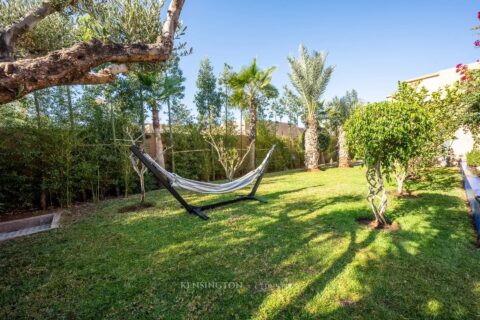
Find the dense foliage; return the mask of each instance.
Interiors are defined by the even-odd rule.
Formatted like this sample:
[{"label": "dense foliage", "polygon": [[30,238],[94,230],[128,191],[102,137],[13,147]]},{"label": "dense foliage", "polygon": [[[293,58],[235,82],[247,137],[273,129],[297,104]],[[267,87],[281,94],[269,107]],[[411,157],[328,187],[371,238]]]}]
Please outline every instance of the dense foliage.
[{"label": "dense foliage", "polygon": [[410,104],[395,102],[382,102],[380,103],[374,103],[358,109],[353,113],[352,117],[348,119],[345,125],[349,149],[357,156],[362,158],[367,166],[373,166],[380,160],[384,172],[391,172],[395,161],[407,161],[418,155],[423,145],[427,140],[427,134],[430,134],[431,124],[425,111],[414,104]]},{"label": "dense foliage", "polygon": [[420,87],[416,84],[412,84],[400,82],[397,90],[391,97],[393,101],[414,105],[422,109],[432,124],[428,137],[422,146],[418,158],[418,165],[424,167],[433,165],[440,157],[445,158],[448,156],[451,143],[455,137],[455,133],[461,125],[464,118],[464,110],[461,103],[462,95],[458,86],[456,85],[449,87],[441,88],[436,91],[429,91],[424,87]]},{"label": "dense foliage", "polygon": [[383,102],[370,104],[355,111],[345,124],[348,146],[350,151],[363,159],[367,167],[367,180],[369,187],[368,200],[371,204],[377,226],[386,226],[387,222],[384,216],[387,204],[387,198],[384,186],[383,176],[391,173],[397,164],[403,167],[412,159],[419,155],[425,142],[431,130],[431,123],[425,110],[414,104],[409,104],[401,102]]},{"label": "dense foliage", "polygon": [[476,167],[480,166],[480,150],[476,149],[473,150],[467,153],[466,158],[467,164],[472,167]]}]

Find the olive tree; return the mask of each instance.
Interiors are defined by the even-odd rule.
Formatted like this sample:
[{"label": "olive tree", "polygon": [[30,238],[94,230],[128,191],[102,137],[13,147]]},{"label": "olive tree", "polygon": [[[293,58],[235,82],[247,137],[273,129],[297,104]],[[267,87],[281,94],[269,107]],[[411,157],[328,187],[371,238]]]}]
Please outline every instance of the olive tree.
[{"label": "olive tree", "polygon": [[169,59],[174,48],[174,37],[179,28],[179,17],[185,0],[171,0],[165,18],[161,19],[164,1],[152,0],[50,0],[43,1],[33,0],[5,0],[0,2],[0,105],[19,99],[29,93],[42,89],[55,86],[79,84],[83,85],[108,83],[114,81],[119,73],[126,73],[131,63],[163,63]]},{"label": "olive tree", "polygon": [[369,104],[363,108],[358,108],[346,122],[345,126],[348,148],[355,156],[363,159],[367,168],[366,175],[368,186],[368,192],[367,199],[371,206],[375,217],[375,226],[381,228],[388,225],[385,216],[387,205],[387,196],[384,183],[384,176],[388,177],[393,170],[395,163],[404,164],[419,154],[422,146],[427,139],[427,135],[432,127],[425,111],[416,105],[397,102],[382,102]]}]

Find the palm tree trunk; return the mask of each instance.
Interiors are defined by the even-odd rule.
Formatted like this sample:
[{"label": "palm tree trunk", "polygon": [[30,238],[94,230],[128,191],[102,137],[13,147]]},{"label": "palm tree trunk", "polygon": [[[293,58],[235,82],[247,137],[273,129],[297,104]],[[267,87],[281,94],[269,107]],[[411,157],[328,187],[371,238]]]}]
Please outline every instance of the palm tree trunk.
[{"label": "palm tree trunk", "polygon": [[339,168],[346,168],[350,167],[350,163],[349,154],[346,142],[345,133],[342,126],[341,125],[338,129],[338,133],[339,163]]},{"label": "palm tree trunk", "polygon": [[257,116],[255,102],[254,98],[251,98],[249,102],[250,102],[250,123],[249,142],[251,145],[249,159],[250,160],[249,167],[252,171],[255,167],[255,153],[256,153],[254,140],[256,139],[256,126]]},{"label": "palm tree trunk", "polygon": [[318,138],[317,131],[318,125],[316,117],[314,115],[310,115],[307,121],[307,128],[305,134],[305,168],[308,170],[313,170],[318,168],[319,155],[318,146]]},{"label": "palm tree trunk", "polygon": [[160,125],[159,112],[156,102],[153,102],[152,106],[152,124],[154,132],[155,154],[155,160],[161,167],[165,168],[165,163],[163,151],[163,145],[161,137],[161,129]]}]

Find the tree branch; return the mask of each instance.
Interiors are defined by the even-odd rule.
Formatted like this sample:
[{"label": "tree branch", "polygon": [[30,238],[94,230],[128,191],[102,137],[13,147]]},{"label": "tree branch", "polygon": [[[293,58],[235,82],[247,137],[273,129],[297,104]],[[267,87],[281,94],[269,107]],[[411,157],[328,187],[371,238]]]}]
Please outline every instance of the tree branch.
[{"label": "tree branch", "polygon": [[111,67],[96,73],[91,73],[92,69],[107,63],[115,63],[119,64],[149,62],[163,62],[168,60],[173,49],[174,34],[178,24],[178,20],[185,0],[171,0],[161,34],[158,38],[157,43],[151,44],[106,44],[98,40],[79,43],[69,48],[51,52],[46,56],[9,62],[0,62],[0,105],[13,101],[29,93],[42,89],[55,86],[78,84],[101,84],[114,81],[116,74],[126,72],[126,68],[115,69]]},{"label": "tree branch", "polygon": [[[39,6],[28,13],[21,19],[0,32],[0,61],[13,61],[13,54],[16,41],[24,34],[31,30],[42,20],[48,16],[64,8],[60,6],[55,6],[49,1],[43,1]],[[74,5],[78,0],[71,0],[66,3],[66,5]]]}]

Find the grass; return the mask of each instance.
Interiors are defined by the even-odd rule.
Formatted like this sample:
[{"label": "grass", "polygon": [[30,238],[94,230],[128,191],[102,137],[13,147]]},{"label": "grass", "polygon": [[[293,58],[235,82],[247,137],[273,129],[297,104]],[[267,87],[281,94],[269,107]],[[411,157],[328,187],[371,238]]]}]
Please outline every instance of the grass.
[{"label": "grass", "polygon": [[[136,198],[106,201],[86,214],[65,214],[62,228],[55,231],[0,243],[0,318],[111,319],[445,319],[480,319],[480,252],[473,247],[474,234],[464,199],[458,172],[454,169],[432,171],[429,179],[413,186],[417,197],[401,198],[389,197],[389,218],[401,224],[401,230],[394,232],[372,230],[357,223],[355,219],[371,215],[364,197],[366,191],[362,168],[332,169],[317,173],[291,172],[267,175],[258,193],[270,202],[264,205],[249,201],[209,212],[211,220],[206,222],[185,213],[174,200],[163,191],[147,193],[147,199],[156,203],[156,207],[133,213],[119,213],[118,209],[135,203]],[[188,201],[199,202],[223,197],[188,195]]]}]

